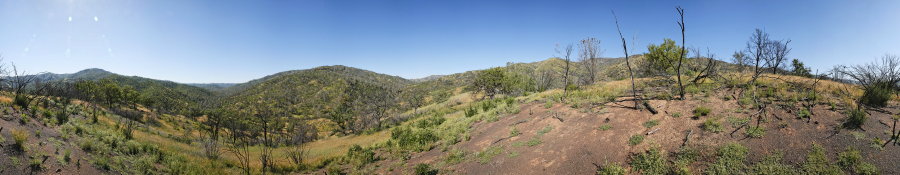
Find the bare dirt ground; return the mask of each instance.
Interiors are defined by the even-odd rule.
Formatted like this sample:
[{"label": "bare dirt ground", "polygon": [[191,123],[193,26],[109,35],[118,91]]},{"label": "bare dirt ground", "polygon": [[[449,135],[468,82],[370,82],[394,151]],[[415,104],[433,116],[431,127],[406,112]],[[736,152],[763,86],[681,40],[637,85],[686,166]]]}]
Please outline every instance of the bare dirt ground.
[{"label": "bare dirt ground", "polygon": [[[746,118],[756,111],[743,111],[735,100],[726,100],[714,97],[690,97],[684,101],[671,101],[655,100],[648,102],[659,110],[658,114],[627,108],[633,104],[629,101],[607,103],[590,109],[574,108],[561,103],[545,109],[544,103],[532,102],[521,106],[521,112],[505,116],[494,122],[482,121],[474,125],[470,140],[453,145],[449,150],[458,149],[467,151],[466,161],[453,165],[438,166],[442,173],[453,174],[595,174],[598,165],[609,163],[626,164],[629,154],[643,151],[652,146],[659,147],[669,152],[675,152],[685,141],[686,134],[690,131],[689,145],[714,146],[737,141],[751,149],[749,161],[754,162],[761,160],[765,156],[777,152],[783,153],[785,162],[796,165],[803,162],[813,143],[821,144],[826,149],[831,160],[835,160],[838,153],[849,147],[859,149],[866,162],[875,164],[883,174],[900,174],[900,166],[893,163],[900,162],[900,147],[890,145],[883,150],[872,146],[871,139],[875,137],[886,139],[892,122],[888,114],[872,111],[862,130],[837,129],[846,116],[841,110],[833,111],[826,105],[814,106],[812,120],[798,119],[792,111],[776,110],[761,125],[767,129],[763,138],[749,138],[745,136],[745,129],[738,130],[727,121],[728,117]],[[429,151],[413,154],[401,169],[385,170],[388,164],[397,164],[396,159],[380,163],[382,168],[375,173],[386,174],[406,174],[413,172],[412,167],[418,163],[436,164],[444,161],[448,153],[436,148]],[[700,127],[707,118],[719,118],[724,128],[724,132],[714,133],[705,131]],[[493,147],[500,147],[501,153],[482,162],[474,154]],[[709,115],[692,120],[692,110],[699,106],[704,106],[713,110]],[[633,147],[628,144],[629,137],[637,134],[646,135],[644,142]],[[656,119],[660,124],[647,129],[642,123]],[[539,144],[531,146],[523,144],[535,138],[540,140]],[[511,137],[511,128],[515,128],[522,134]],[[693,167],[694,174],[700,174],[704,167]],[[863,133],[866,137],[856,138],[851,132]],[[597,129],[602,125],[612,126],[607,130]],[[539,131],[551,128],[548,132],[539,135]],[[756,117],[749,121],[756,126]],[[680,113],[681,117],[672,117],[676,113]]]},{"label": "bare dirt ground", "polygon": [[[95,168],[88,159],[88,155],[79,148],[74,137],[67,139],[63,138],[57,130],[59,126],[45,126],[36,122],[34,118],[30,117],[24,125],[20,123],[21,118],[19,113],[4,113],[0,118],[0,135],[5,139],[0,145],[0,174],[101,174],[104,172]],[[12,133],[13,130],[25,131],[28,135],[26,144],[28,148],[23,152],[15,148]],[[41,160],[42,169],[36,170],[29,167],[33,156]],[[71,160],[68,162],[57,160],[63,157],[65,150],[71,150]],[[14,111],[10,107],[1,107],[6,111]],[[71,116],[72,119],[78,118],[85,119],[80,116]],[[40,137],[35,134],[40,130]]]}]

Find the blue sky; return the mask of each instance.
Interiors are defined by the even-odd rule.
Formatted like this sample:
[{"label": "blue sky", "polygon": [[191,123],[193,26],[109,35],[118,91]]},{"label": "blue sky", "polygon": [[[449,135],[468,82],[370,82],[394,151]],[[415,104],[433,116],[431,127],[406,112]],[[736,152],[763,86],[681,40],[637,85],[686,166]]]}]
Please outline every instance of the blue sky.
[{"label": "blue sky", "polygon": [[169,0],[1,0],[0,5],[0,52],[7,62],[14,62],[19,68],[32,72],[70,73],[87,68],[102,68],[116,73],[189,83],[242,82],[287,70],[305,69],[326,65],[345,65],[408,78],[418,78],[435,74],[448,74],[503,65],[508,62],[533,62],[555,56],[554,45],[573,43],[588,36],[601,39],[605,57],[621,57],[622,53],[610,10],[615,10],[635,52],[645,52],[648,44],[661,42],[663,38],[679,39],[674,8],[680,5],[686,9],[687,46],[711,50],[720,59],[728,59],[733,52],[744,48],[746,40],[755,28],[765,29],[774,39],[792,39],[792,58],[797,58],[822,71],[837,65],[857,64],[874,61],[884,54],[900,54],[900,1],[783,1],[767,0],[741,1],[496,1],[384,1],[354,0],[329,1]]}]

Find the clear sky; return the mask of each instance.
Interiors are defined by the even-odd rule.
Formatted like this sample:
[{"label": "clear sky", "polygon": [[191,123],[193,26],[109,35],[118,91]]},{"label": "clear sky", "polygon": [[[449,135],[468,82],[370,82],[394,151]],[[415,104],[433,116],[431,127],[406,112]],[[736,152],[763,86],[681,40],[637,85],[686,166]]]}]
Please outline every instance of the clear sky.
[{"label": "clear sky", "polygon": [[610,9],[616,11],[626,37],[633,39],[632,52],[645,52],[648,44],[661,42],[663,38],[680,39],[675,20],[675,5],[686,8],[687,46],[711,50],[720,59],[728,59],[734,51],[742,49],[754,28],[764,29],[775,39],[791,39],[793,51],[789,57],[798,58],[821,71],[840,64],[856,64],[874,61],[884,54],[900,54],[900,1],[845,1],[841,0],[807,1],[756,0],[740,1],[564,1],[487,1],[483,0],[461,1],[340,0],[333,1],[165,0],[0,0],[0,52],[6,60],[30,72],[72,73],[87,68],[102,68],[116,73],[189,83],[239,83],[282,71],[312,68],[325,65],[345,65],[408,78],[418,78],[436,74],[448,74],[503,65],[507,62],[533,62],[555,56],[554,45],[573,43],[588,36],[601,39],[605,57],[622,57]]}]

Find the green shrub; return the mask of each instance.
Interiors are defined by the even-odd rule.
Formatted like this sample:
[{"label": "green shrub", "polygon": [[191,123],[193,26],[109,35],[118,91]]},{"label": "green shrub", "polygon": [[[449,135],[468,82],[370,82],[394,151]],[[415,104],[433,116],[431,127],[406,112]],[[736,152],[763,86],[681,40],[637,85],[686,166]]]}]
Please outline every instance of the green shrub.
[{"label": "green shrub", "polygon": [[734,117],[728,117],[727,120],[731,125],[731,126],[736,128],[748,123],[750,120],[750,118]]},{"label": "green shrub", "polygon": [[422,128],[429,128],[440,125],[441,124],[447,120],[443,117],[439,116],[431,116],[433,117],[428,117],[418,121],[416,124],[417,127]]},{"label": "green shrub", "polygon": [[644,138],[644,135],[640,134],[636,134],[636,135],[631,136],[628,141],[629,145],[634,146],[639,144],[643,142]]},{"label": "green shrub", "polygon": [[517,128],[512,128],[510,132],[510,137],[513,137],[517,136],[521,134]]},{"label": "green shrub", "polygon": [[29,163],[29,167],[33,173],[35,171],[39,171],[42,170],[44,168],[42,164],[43,163],[39,156],[32,157]]},{"label": "green shrub", "polygon": [[478,113],[477,109],[470,107],[471,108],[467,108],[464,112],[466,117],[471,117],[477,114]]},{"label": "green shrub", "polygon": [[860,98],[860,102],[868,106],[877,107],[886,107],[887,103],[891,98],[893,94],[890,83],[884,84],[886,83],[877,83],[869,88],[865,90],[863,94]]},{"label": "green shrub", "polygon": [[526,142],[525,144],[530,147],[538,145],[542,143],[542,140],[538,137],[533,137],[533,138]]},{"label": "green shrub", "polygon": [[843,124],[844,127],[850,129],[860,129],[867,119],[867,114],[862,110],[852,109],[848,111],[848,117],[846,121]]},{"label": "green shrub", "polygon": [[753,166],[751,170],[751,174],[766,175],[786,175],[799,174],[799,171],[792,166],[782,163],[783,159],[781,152],[776,154],[767,156],[761,161],[757,163]]},{"label": "green shrub", "polygon": [[837,165],[846,171],[855,173],[856,174],[877,174],[878,171],[876,167],[873,165],[862,161],[862,156],[860,155],[860,151],[849,147],[847,150],[838,154],[838,158]]},{"label": "green shrub", "polygon": [[549,100],[547,100],[544,105],[544,107],[548,109],[552,107],[553,106],[553,102]]},{"label": "green shrub", "polygon": [[667,161],[664,156],[665,154],[658,148],[651,148],[647,150],[647,151],[630,156],[630,164],[633,169],[639,171],[645,175],[660,175],[667,174],[669,171]]},{"label": "green shrub", "polygon": [[349,163],[356,166],[357,167],[362,167],[362,166],[375,161],[374,152],[370,149],[362,148],[361,146],[357,145],[352,145],[348,150],[346,156],[348,163]]},{"label": "green shrub", "polygon": [[807,109],[801,109],[798,113],[798,119],[805,119],[811,117],[811,112]]},{"label": "green shrub", "polygon": [[28,139],[28,135],[26,131],[22,130],[12,130],[11,133],[14,140],[14,148],[15,148],[20,151],[25,151],[26,149],[26,145],[25,145]]},{"label": "green shrub", "polygon": [[651,128],[655,126],[659,125],[659,121],[657,120],[649,120],[651,121],[644,122],[642,125],[646,128]]},{"label": "green shrub", "polygon": [[752,126],[747,128],[746,133],[747,136],[753,138],[760,138],[764,136],[765,134],[765,128],[764,128],[760,126]]},{"label": "green shrub", "polygon": [[707,116],[711,111],[711,109],[703,106],[702,106],[695,108],[693,111],[694,117]]},{"label": "green shrub", "polygon": [[466,152],[462,150],[451,150],[447,155],[445,159],[445,161],[447,164],[454,165],[464,161],[465,160]]},{"label": "green shrub", "polygon": [[718,119],[710,118],[705,121],[702,126],[702,129],[708,132],[717,133],[724,131],[724,127],[722,126],[721,122],[718,121]]},{"label": "green shrub", "polygon": [[674,112],[672,115],[673,118],[678,118],[682,116],[682,113],[678,112]]},{"label": "green shrub", "polygon": [[475,155],[478,160],[481,164],[484,164],[489,162],[496,156],[502,153],[503,152],[503,148],[498,146],[491,146],[480,152],[479,152]]},{"label": "green shrub", "polygon": [[806,161],[802,165],[803,172],[806,174],[836,175],[843,174],[840,168],[830,163],[830,162],[825,154],[825,150],[821,146],[817,144],[813,144],[811,151],[808,153]]},{"label": "green shrub", "polygon": [[433,170],[429,164],[419,163],[421,164],[418,164],[414,167],[416,175],[436,175],[438,174],[438,170],[434,169]]},{"label": "green shrub", "polygon": [[537,131],[537,135],[543,135],[547,133],[548,133],[554,129],[554,127],[552,126],[547,126],[541,129],[542,130]]},{"label": "green shrub", "polygon": [[603,124],[597,128],[600,129],[598,130],[604,131],[612,129],[612,126],[609,124]]},{"label": "green shrub", "polygon": [[707,167],[705,174],[710,174],[714,175],[723,174],[729,174],[746,171],[747,166],[744,162],[749,151],[749,149],[739,144],[735,143],[729,143],[724,146],[719,148],[717,152],[717,157],[715,162]]},{"label": "green shrub", "polygon": [[627,172],[627,170],[623,167],[617,164],[613,163],[609,163],[600,168],[600,169],[597,173],[597,175],[625,175]]},{"label": "green shrub", "polygon": [[398,127],[391,130],[391,138],[400,148],[408,150],[421,151],[429,149],[428,145],[440,139],[430,130],[426,129],[419,129],[404,127]]}]

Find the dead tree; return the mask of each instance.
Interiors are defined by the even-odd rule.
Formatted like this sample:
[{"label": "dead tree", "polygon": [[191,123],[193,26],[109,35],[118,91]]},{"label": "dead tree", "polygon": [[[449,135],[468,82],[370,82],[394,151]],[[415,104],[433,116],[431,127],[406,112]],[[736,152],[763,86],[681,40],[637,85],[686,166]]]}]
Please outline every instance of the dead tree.
[{"label": "dead tree", "polygon": [[631,84],[632,94],[634,102],[634,108],[637,109],[639,108],[639,99],[636,94],[636,91],[634,78],[633,71],[631,67],[629,57],[626,40],[625,39],[621,32],[620,25],[619,25],[617,17],[613,10],[613,14],[615,21],[618,33],[622,42],[623,51],[625,55],[626,65],[628,69],[631,80]]},{"label": "dead tree", "polygon": [[569,86],[569,81],[570,83],[569,77],[571,60],[570,57],[573,49],[571,44],[568,44],[565,49],[564,53],[557,48],[556,51],[559,54],[564,55],[564,60],[565,64],[563,80],[564,80],[563,88],[564,92],[563,101],[567,97]]},{"label": "dead tree", "polygon": [[770,51],[769,50],[769,35],[760,29],[756,29],[747,44],[747,51],[750,55],[754,57],[754,72],[750,83],[754,85],[759,76],[763,71],[760,66],[761,61],[763,61],[764,57],[768,55]]},{"label": "dead tree", "polygon": [[783,63],[787,60],[786,56],[790,53],[791,49],[787,46],[791,41],[792,40],[787,40],[785,41],[772,41],[770,45],[772,48],[771,52],[771,56],[772,54],[770,67],[772,70],[772,74],[777,74],[778,69],[780,68]]},{"label": "dead tree", "polygon": [[585,84],[591,84],[595,82],[597,65],[596,60],[601,53],[600,46],[600,40],[593,38],[589,38],[581,40],[580,47],[581,47],[580,60],[584,66],[587,71],[588,75]]},{"label": "dead tree", "polygon": [[680,93],[680,99],[683,100],[685,99],[685,92],[683,84],[681,78],[681,68],[683,63],[683,59],[685,54],[685,32],[684,13],[684,9],[679,6],[680,7],[676,7],[676,10],[679,16],[678,26],[679,26],[681,30],[682,38],[681,52],[679,55],[678,64],[676,69],[678,82],[679,83]]}]

